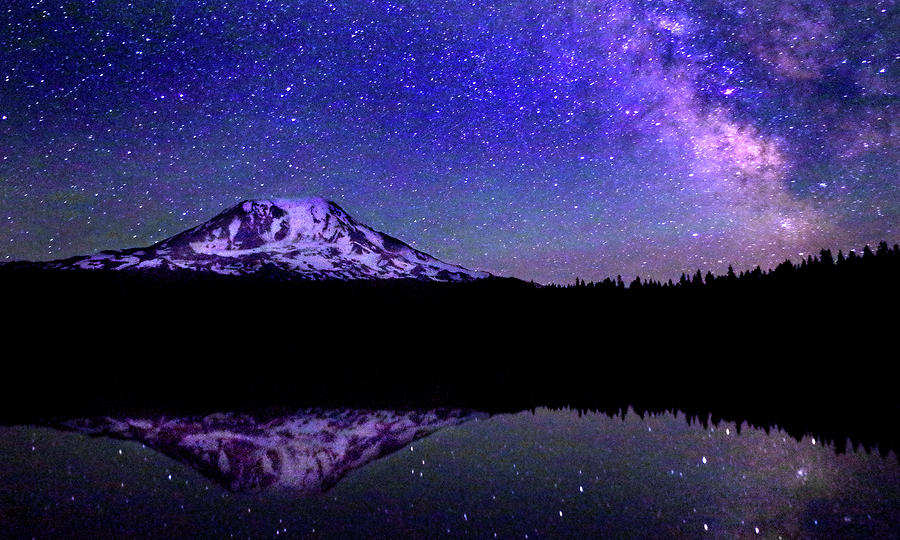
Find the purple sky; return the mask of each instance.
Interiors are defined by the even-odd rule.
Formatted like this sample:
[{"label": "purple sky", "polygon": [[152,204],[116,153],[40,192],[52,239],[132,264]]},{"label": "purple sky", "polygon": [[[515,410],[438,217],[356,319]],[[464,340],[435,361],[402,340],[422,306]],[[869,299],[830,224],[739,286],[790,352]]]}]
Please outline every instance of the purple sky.
[{"label": "purple sky", "polygon": [[898,9],[895,2],[773,1],[673,1],[483,2],[199,2],[149,1],[131,2],[13,3],[0,18],[0,260],[57,258],[155,242],[201,222],[241,199],[319,195],[335,200],[355,218],[442,259],[472,268],[544,282],[601,279],[607,276],[677,278],[682,271],[769,266],[828,247],[835,250],[900,239],[900,178],[898,174]]}]

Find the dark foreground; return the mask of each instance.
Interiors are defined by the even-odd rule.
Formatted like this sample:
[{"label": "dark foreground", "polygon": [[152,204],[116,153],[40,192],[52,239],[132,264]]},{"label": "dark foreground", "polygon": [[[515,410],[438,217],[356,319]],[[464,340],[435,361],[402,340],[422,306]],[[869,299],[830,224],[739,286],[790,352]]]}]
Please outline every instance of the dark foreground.
[{"label": "dark foreground", "polygon": [[767,282],[741,286],[624,289],[603,287],[541,288],[510,278],[459,284],[405,282],[317,283],[185,275],[165,276],[99,272],[0,271],[5,315],[1,420],[9,424],[106,414],[284,410],[306,407],[406,408],[459,407],[491,412],[514,411],[542,406],[597,410],[613,414],[632,406],[637,412],[679,410],[700,421],[724,419],[764,427],[780,426],[796,438],[808,433],[842,448],[847,440],[884,452],[900,448],[896,419],[900,409],[891,372],[899,352],[896,340],[898,287],[888,276]]}]

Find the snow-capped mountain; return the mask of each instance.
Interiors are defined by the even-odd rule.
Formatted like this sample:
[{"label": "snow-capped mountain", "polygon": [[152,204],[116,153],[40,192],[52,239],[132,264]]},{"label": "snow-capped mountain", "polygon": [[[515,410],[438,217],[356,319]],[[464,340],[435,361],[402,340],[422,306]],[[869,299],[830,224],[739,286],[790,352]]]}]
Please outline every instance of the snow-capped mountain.
[{"label": "snow-capped mountain", "polygon": [[303,279],[373,279],[406,278],[439,281],[464,281],[488,277],[489,273],[469,270],[463,267],[443,262],[400,241],[356,221],[335,203],[318,197],[300,199],[246,200],[223,212],[202,224],[148,247],[110,251],[40,264],[44,267],[121,270],[146,269],[186,269],[233,275],[253,274],[261,271],[280,272]]},{"label": "snow-capped mountain", "polygon": [[461,424],[485,416],[471,411],[443,409],[401,412],[384,410],[332,410],[306,409],[295,414],[263,420],[247,414],[218,413],[202,417],[111,418],[101,417],[67,421],[55,426],[92,435],[139,441],[162,453],[186,463],[230,490],[240,491],[270,487],[282,487],[309,494],[320,493],[330,488],[349,472],[440,429]]}]

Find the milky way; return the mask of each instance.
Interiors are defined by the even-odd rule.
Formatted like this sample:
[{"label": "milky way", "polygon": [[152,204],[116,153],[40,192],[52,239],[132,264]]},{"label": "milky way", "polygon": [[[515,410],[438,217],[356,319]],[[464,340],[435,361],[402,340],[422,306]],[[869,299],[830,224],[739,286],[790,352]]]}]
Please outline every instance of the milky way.
[{"label": "milky way", "polygon": [[900,180],[898,174],[900,23],[896,2],[777,1],[773,0],[505,2],[410,1],[280,2],[99,1],[43,2],[14,2],[0,17],[0,260],[49,259],[155,242],[203,221],[241,199],[319,195],[333,199],[359,219],[440,258],[469,267],[545,282],[614,275],[671,278],[686,270],[767,267],[789,257],[796,260],[825,247],[845,250],[880,241],[900,242]]}]

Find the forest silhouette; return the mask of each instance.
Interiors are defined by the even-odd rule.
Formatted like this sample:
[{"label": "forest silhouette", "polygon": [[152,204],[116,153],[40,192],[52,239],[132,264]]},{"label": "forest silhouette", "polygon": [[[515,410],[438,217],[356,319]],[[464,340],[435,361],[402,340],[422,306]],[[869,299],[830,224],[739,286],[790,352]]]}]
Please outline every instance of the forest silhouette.
[{"label": "forest silhouette", "polygon": [[882,244],[835,255],[827,249],[798,262],[786,261],[769,270],[758,268],[716,275],[698,270],[667,281],[609,278],[602,281],[543,286],[511,278],[493,278],[464,283],[406,281],[308,282],[269,267],[255,276],[234,277],[195,272],[150,271],[134,272],[54,270],[22,263],[0,266],[0,292],[9,322],[4,327],[2,422],[14,423],[99,414],[197,414],[219,410],[271,410],[298,407],[468,407],[491,412],[514,411],[544,406],[617,413],[631,407],[641,413],[681,411],[696,421],[730,420],[768,428],[776,425],[799,437],[809,433],[842,449],[848,441],[885,452],[898,447],[896,379],[900,246]]},{"label": "forest silhouette", "polygon": [[[574,285],[568,285],[564,288],[578,288],[599,289],[610,292],[627,290],[636,295],[646,290],[705,290],[717,293],[757,290],[764,286],[768,293],[787,288],[816,289],[823,286],[837,286],[851,289],[859,285],[857,281],[863,279],[890,279],[900,267],[900,245],[896,244],[891,248],[886,242],[881,242],[874,253],[867,244],[859,255],[851,249],[846,256],[841,250],[835,257],[829,249],[822,249],[817,256],[809,255],[797,264],[788,259],[768,271],[763,271],[760,266],[737,274],[730,264],[726,275],[714,275],[710,270],[704,274],[699,268],[692,276],[683,272],[677,282],[670,279],[666,282],[650,280],[642,280],[638,275],[627,286],[620,275],[615,279],[607,278],[600,282],[586,282],[576,277]],[[560,288],[559,284],[550,287]]]}]

